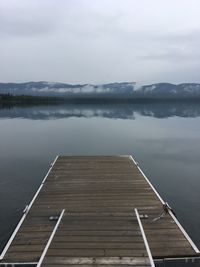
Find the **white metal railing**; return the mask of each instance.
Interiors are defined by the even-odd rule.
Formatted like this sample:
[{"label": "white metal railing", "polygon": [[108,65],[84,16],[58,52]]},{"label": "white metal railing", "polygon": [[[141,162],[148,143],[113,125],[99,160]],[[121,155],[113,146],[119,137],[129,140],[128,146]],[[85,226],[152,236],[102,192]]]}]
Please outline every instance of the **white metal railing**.
[{"label": "white metal railing", "polygon": [[140,229],[144,242],[147,252],[148,256],[150,261],[151,267],[155,267],[155,266],[152,256],[149,246],[145,233],[143,228],[142,223],[140,219],[140,217],[137,209],[135,207],[134,211],[135,209],[136,218],[137,218]]},{"label": "white metal railing", "polygon": [[60,223],[65,211],[65,209],[63,209],[54,228],[54,229],[45,247],[38,263],[37,262],[37,267],[40,267],[43,261],[46,254],[51,243],[55,234]]}]

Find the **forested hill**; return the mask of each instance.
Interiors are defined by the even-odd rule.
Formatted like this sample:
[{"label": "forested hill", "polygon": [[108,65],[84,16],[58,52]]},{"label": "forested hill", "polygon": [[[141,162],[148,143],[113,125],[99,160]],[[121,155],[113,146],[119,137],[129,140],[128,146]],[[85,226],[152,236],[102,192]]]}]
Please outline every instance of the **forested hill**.
[{"label": "forested hill", "polygon": [[131,82],[112,83],[106,84],[97,85],[87,84],[74,84],[74,85],[66,83],[49,82],[40,82],[13,83],[0,83],[0,94],[11,94],[16,96],[23,95],[31,96],[50,97],[80,98],[83,97],[101,97],[124,98],[171,98],[193,98],[200,97],[200,84],[196,83],[185,83],[179,84],[163,83],[159,83],[148,85],[144,85],[138,86],[137,83]]}]

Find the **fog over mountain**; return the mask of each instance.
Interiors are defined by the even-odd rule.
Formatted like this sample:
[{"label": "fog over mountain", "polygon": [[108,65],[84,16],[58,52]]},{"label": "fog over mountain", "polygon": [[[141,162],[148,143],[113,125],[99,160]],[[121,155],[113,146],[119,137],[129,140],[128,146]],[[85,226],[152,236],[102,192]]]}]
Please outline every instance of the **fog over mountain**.
[{"label": "fog over mountain", "polygon": [[71,98],[98,97],[129,98],[193,98],[200,97],[200,83],[185,83],[179,84],[163,83],[159,83],[148,85],[138,85],[134,82],[130,82],[112,83],[97,85],[91,84],[73,84],[54,82],[48,82],[43,81],[39,82],[13,83],[0,83],[0,94],[9,93],[15,95],[21,95],[44,96],[51,96]]}]

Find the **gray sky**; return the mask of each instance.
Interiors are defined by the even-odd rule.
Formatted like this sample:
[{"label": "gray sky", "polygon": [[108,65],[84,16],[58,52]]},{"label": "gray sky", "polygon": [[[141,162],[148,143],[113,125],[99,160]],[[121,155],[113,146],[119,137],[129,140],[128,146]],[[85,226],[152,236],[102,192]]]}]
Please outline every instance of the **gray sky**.
[{"label": "gray sky", "polygon": [[0,82],[9,82],[37,81],[42,80],[75,83],[102,83],[118,81],[135,81],[141,83],[152,83],[161,81],[178,83],[183,82],[200,82],[200,0],[194,0],[61,0],[0,0]]}]

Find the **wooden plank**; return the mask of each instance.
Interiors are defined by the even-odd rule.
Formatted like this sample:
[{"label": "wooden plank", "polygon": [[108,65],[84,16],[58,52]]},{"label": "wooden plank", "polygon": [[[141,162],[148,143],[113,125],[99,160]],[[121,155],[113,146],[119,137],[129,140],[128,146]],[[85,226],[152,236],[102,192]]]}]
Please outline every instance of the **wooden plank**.
[{"label": "wooden plank", "polygon": [[78,257],[80,258],[74,257],[50,257],[45,259],[44,264],[52,264],[65,265],[63,264],[70,265],[77,265],[82,266],[86,265],[86,264],[90,266],[93,265],[98,265],[103,266],[101,265],[112,266],[118,266],[116,265],[124,266],[129,265],[129,266],[133,265],[140,266],[145,265],[145,266],[149,264],[147,259],[142,257],[101,257],[97,258],[89,257]]},{"label": "wooden plank", "polygon": [[[72,267],[78,267],[78,266],[80,267],[80,265],[76,265],[72,264],[74,265],[65,264],[67,265],[63,264],[60,265],[56,264],[57,265],[51,264],[44,264],[41,266],[50,267],[55,267],[60,266],[65,267],[63,266]],[[108,267],[122,267],[122,265],[120,264],[113,264],[115,265],[108,264],[110,265],[106,264],[104,265],[92,265],[93,266],[106,267],[110,266]],[[136,265],[134,266],[140,267],[146,267],[150,265],[148,264],[143,263],[143,264]],[[127,264],[123,264],[123,267],[129,267],[134,265]],[[83,265],[81,263],[81,267],[91,267],[91,265]]]}]

